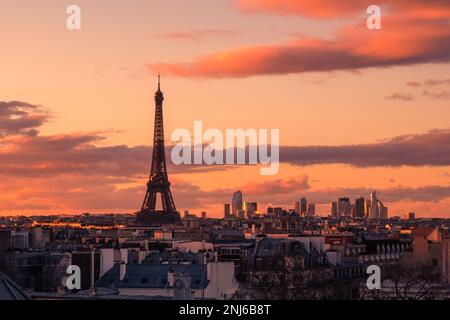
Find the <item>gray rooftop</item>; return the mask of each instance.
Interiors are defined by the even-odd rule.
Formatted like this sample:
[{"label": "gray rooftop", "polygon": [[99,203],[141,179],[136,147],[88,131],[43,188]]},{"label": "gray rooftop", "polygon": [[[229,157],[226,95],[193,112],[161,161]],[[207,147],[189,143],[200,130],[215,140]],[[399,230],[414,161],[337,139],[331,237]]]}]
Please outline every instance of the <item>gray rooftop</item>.
[{"label": "gray rooftop", "polygon": [[4,273],[0,272],[0,300],[28,300],[30,299],[28,295],[16,284],[7,276]]},{"label": "gray rooftop", "polygon": [[168,288],[168,280],[167,278],[169,271],[176,273],[188,274],[191,275],[191,287],[194,289],[206,288],[208,282],[207,277],[207,269],[206,265],[200,264],[160,264],[156,265],[150,264],[128,264],[126,267],[126,271],[124,281],[120,281],[120,265],[117,264],[96,282],[96,287],[106,287],[113,286],[117,288]]}]

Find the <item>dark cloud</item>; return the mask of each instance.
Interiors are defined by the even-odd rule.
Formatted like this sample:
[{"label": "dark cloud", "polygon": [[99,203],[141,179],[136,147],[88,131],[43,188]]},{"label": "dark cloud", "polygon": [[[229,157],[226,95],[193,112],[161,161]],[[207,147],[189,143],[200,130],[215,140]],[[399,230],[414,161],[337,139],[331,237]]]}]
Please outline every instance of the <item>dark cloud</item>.
[{"label": "dark cloud", "polygon": [[408,101],[412,101],[414,100],[414,96],[411,94],[393,93],[393,94],[386,96],[385,95],[385,99],[390,100],[397,100]]},{"label": "dark cloud", "polygon": [[377,143],[369,144],[334,146],[307,146],[303,147],[299,146],[285,147],[280,147],[280,161],[296,165],[331,164],[335,163],[342,164],[346,164],[358,167],[389,166],[389,167],[402,166],[445,166],[450,165],[450,129],[444,130],[434,130],[423,134],[399,136],[383,141]]},{"label": "dark cloud", "polygon": [[446,85],[450,85],[450,79],[428,79],[424,81],[424,85],[431,86]]},{"label": "dark cloud", "polygon": [[434,100],[450,100],[450,91],[445,91],[435,92],[427,90],[423,90],[423,95],[430,98]]},{"label": "dark cloud", "polygon": [[20,101],[0,101],[0,138],[12,135],[19,135],[34,136],[38,135],[38,128],[44,124],[48,120],[49,116],[45,109],[39,105],[35,105]]},{"label": "dark cloud", "polygon": [[411,82],[407,82],[406,85],[413,87],[420,87],[423,85],[419,82],[413,81],[409,81]]}]

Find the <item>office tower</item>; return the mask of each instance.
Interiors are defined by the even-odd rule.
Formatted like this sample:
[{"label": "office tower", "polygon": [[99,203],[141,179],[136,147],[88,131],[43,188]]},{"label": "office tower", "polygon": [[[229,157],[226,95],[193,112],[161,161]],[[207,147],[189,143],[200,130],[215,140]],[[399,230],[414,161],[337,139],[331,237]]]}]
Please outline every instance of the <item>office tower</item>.
[{"label": "office tower", "polygon": [[304,197],[303,196],[300,200],[300,214],[303,216],[305,216],[307,212],[307,199]]},{"label": "office tower", "polygon": [[240,191],[238,191],[234,193],[232,199],[232,215],[234,216],[238,216],[238,211],[242,211],[243,207],[242,198],[242,192]]},{"label": "office tower", "polygon": [[343,197],[338,199],[338,216],[340,217],[344,216],[345,217],[349,217],[351,214],[351,208],[350,199],[346,197]]},{"label": "office tower", "polygon": [[203,211],[202,213],[201,211],[201,217],[202,219],[206,219],[207,217],[207,213]]},{"label": "office tower", "polygon": [[388,218],[388,208],[382,205],[381,208],[381,219],[387,220]]},{"label": "office tower", "polygon": [[413,212],[407,212],[405,215],[405,219],[408,220],[414,220],[415,218],[415,213]]},{"label": "office tower", "polygon": [[330,216],[334,218],[336,218],[338,215],[338,209],[337,202],[330,202]]},{"label": "office tower", "polygon": [[257,203],[255,202],[244,202],[244,206],[243,210],[249,219],[250,218],[256,213],[257,209]]},{"label": "office tower", "polygon": [[315,216],[315,204],[310,203],[309,205],[308,203],[306,215],[312,217],[310,216]]},{"label": "office tower", "polygon": [[294,204],[294,211],[296,214],[300,214],[300,203],[299,201],[295,201]]},{"label": "office tower", "polygon": [[231,215],[231,211],[230,204],[224,204],[224,218],[226,219],[230,217]]},{"label": "office tower", "polygon": [[360,197],[355,200],[354,214],[354,218],[362,218],[364,217],[365,209],[365,201],[364,197]]},{"label": "office tower", "polygon": [[371,194],[370,198],[371,198],[370,202],[371,201],[370,205],[368,218],[371,219],[387,219],[388,217],[388,210],[383,204],[377,197],[375,189]]},{"label": "office tower", "polygon": [[259,212],[258,211],[258,206],[257,202],[251,202],[254,212],[255,213]]},{"label": "office tower", "polygon": [[274,213],[277,217],[282,216],[284,211],[282,207],[277,207],[273,208],[273,211]]},{"label": "office tower", "polygon": [[238,210],[237,215],[238,218],[241,219],[245,219],[245,211],[243,210]]},{"label": "office tower", "polygon": [[370,199],[366,199],[365,202],[364,214],[366,218],[369,218],[370,213],[371,201]]}]

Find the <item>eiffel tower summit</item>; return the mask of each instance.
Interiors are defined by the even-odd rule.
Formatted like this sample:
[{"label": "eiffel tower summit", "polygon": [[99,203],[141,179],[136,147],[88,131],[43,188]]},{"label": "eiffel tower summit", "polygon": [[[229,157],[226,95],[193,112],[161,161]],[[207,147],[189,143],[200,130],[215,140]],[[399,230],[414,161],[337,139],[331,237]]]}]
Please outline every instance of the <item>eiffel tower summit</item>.
[{"label": "eiffel tower summit", "polygon": [[[158,89],[155,94],[155,109],[154,132],[153,150],[151,167],[149,179],[147,185],[147,189],[141,209],[137,214],[137,218],[136,222],[140,225],[146,225],[150,226],[154,225],[177,224],[180,220],[180,216],[176,209],[170,188],[170,183],[168,177],[165,153],[164,135],[163,114],[163,106],[164,96],[160,88],[160,76],[158,73]],[[158,197],[161,201],[160,209],[157,208]]]}]

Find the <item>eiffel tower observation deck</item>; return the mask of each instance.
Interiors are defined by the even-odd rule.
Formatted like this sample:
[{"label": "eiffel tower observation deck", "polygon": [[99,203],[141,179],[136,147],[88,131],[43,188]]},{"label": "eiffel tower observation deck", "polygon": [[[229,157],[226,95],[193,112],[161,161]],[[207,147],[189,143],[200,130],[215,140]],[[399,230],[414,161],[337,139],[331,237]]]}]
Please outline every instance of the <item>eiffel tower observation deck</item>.
[{"label": "eiffel tower observation deck", "polygon": [[[164,96],[160,88],[160,77],[158,74],[158,88],[155,94],[155,110],[154,133],[153,150],[151,168],[145,196],[141,209],[137,214],[137,218],[136,222],[140,225],[153,225],[176,224],[180,222],[180,216],[176,209],[169,183],[165,154],[163,115],[163,106]],[[157,208],[158,199],[160,199],[160,207]]]}]

